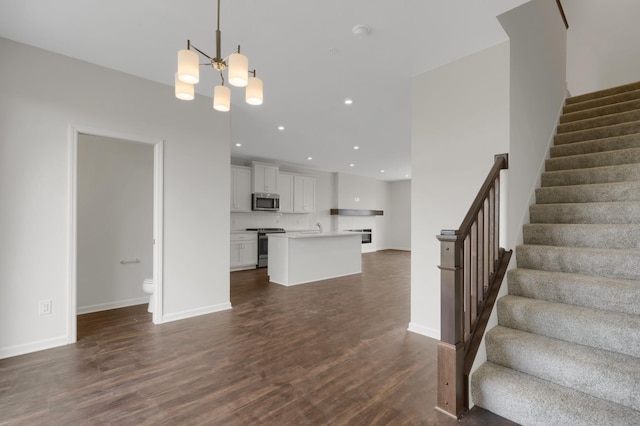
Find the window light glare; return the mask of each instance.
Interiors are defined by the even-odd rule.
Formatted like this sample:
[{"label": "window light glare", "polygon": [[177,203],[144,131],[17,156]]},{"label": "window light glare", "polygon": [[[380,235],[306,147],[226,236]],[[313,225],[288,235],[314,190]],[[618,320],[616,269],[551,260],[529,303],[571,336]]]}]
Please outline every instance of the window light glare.
[{"label": "window light glare", "polygon": [[384,173],[386,171],[384,170],[380,170],[380,173]]},{"label": "window light glare", "polygon": [[353,99],[349,98],[347,98],[344,100],[344,104],[347,105],[352,105],[353,103]]},{"label": "window light glare", "polygon": [[354,167],[355,166],[354,163],[350,163],[349,165],[350,167]]},{"label": "window light glare", "polygon": [[285,130],[285,127],[283,126],[278,126],[278,130],[283,131]]},{"label": "window light glare", "polygon": [[240,147],[243,145],[240,143],[236,143],[235,145],[236,147]]},{"label": "window light glare", "polygon": [[309,156],[308,158],[307,156],[307,160],[312,160],[313,158]]},{"label": "window light glare", "polygon": [[359,148],[359,146],[354,146],[353,148],[354,150],[358,150]]}]

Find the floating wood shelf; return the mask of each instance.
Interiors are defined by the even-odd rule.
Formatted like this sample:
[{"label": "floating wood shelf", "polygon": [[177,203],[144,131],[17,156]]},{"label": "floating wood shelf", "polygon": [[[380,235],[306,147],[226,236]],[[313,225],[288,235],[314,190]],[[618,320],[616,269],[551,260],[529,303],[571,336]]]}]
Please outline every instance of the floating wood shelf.
[{"label": "floating wood shelf", "polygon": [[330,214],[333,215],[356,216],[372,216],[383,215],[383,210],[376,210],[354,209],[330,209]]}]

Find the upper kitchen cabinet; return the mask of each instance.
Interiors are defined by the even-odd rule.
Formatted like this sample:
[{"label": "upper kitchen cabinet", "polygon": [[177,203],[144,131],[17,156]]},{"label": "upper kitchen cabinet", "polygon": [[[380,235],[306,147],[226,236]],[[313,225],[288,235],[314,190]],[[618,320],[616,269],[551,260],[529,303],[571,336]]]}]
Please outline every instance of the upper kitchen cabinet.
[{"label": "upper kitchen cabinet", "polygon": [[279,167],[274,165],[256,162],[253,162],[253,193],[278,193],[278,181]]},{"label": "upper kitchen cabinet", "polygon": [[236,212],[251,212],[251,182],[252,172],[250,167],[231,166],[231,179],[230,202],[231,211]]},{"label": "upper kitchen cabinet", "polygon": [[299,213],[308,213],[315,212],[316,207],[315,204],[315,189],[316,179],[313,177],[298,175],[294,175],[294,212]]},{"label": "upper kitchen cabinet", "polygon": [[278,175],[278,188],[280,199],[280,213],[294,213],[294,175],[289,173],[284,173],[280,172]]}]

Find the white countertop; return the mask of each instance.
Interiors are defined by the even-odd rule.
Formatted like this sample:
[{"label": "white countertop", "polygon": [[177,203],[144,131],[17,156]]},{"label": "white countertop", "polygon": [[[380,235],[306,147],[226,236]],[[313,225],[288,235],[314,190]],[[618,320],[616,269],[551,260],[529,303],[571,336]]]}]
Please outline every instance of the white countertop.
[{"label": "white countertop", "polygon": [[282,238],[296,239],[317,238],[339,237],[348,236],[358,236],[362,233],[356,232],[336,232],[314,233],[308,233],[300,232],[302,233],[292,232],[285,233],[278,233],[268,234],[269,237]]}]

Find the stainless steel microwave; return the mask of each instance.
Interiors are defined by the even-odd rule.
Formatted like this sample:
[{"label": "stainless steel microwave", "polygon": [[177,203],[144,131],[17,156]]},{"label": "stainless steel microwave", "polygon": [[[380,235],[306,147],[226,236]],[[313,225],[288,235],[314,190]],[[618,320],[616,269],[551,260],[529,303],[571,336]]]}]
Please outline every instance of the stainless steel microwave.
[{"label": "stainless steel microwave", "polygon": [[263,193],[252,193],[252,210],[257,211],[279,211],[279,194]]}]

